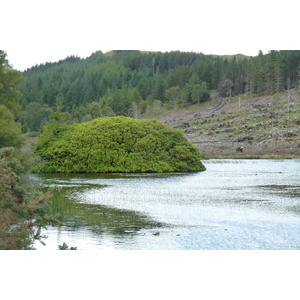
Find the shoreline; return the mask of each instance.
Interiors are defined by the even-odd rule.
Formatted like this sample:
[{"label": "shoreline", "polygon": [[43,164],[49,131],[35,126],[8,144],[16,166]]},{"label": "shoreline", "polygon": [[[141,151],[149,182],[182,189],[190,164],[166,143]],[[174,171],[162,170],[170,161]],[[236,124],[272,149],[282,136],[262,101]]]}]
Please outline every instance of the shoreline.
[{"label": "shoreline", "polygon": [[300,153],[298,154],[277,153],[259,153],[255,154],[253,153],[249,154],[245,153],[235,154],[224,154],[216,153],[210,154],[204,153],[206,154],[201,153],[201,158],[202,160],[215,159],[280,159],[278,160],[285,159],[300,159]]}]

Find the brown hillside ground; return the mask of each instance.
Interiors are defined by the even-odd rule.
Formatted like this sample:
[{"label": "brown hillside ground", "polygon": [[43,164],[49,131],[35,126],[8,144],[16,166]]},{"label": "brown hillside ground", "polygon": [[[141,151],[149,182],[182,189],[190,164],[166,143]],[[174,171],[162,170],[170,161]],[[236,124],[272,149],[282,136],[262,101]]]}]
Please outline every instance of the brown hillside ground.
[{"label": "brown hillside ground", "polygon": [[161,120],[160,121],[182,130],[187,138],[198,147],[202,154],[202,158],[300,158],[300,90],[292,90],[267,96],[255,96],[243,95],[230,98],[219,98],[185,108],[170,111],[157,119]]}]

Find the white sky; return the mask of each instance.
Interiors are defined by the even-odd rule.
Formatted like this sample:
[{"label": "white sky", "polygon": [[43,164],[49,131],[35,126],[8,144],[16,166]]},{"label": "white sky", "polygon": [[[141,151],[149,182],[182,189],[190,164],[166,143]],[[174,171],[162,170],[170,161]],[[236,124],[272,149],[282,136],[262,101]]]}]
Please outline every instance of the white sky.
[{"label": "white sky", "polygon": [[71,55],[87,57],[97,50],[107,51],[118,49],[168,51],[175,50],[201,52],[205,54],[233,54],[242,53],[246,55],[257,55],[259,50],[266,51],[276,49],[299,49],[300,42],[298,32],[298,8],[296,0],[275,1],[253,0],[249,1],[235,0],[186,0],[182,1],[174,0],[106,0],[2,0],[0,10],[0,49],[6,50],[9,61],[17,70],[23,70],[36,64],[57,61]]}]

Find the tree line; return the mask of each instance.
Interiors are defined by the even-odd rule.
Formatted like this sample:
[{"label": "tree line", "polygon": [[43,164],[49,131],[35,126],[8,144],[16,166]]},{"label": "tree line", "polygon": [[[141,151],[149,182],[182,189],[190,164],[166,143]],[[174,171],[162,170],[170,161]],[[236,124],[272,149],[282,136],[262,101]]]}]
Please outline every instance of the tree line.
[{"label": "tree line", "polygon": [[42,125],[46,123],[53,113],[60,112],[65,121],[76,122],[88,121],[98,117],[123,115],[137,118],[153,116],[160,112],[205,101],[219,97],[235,96],[241,94],[270,94],[297,87],[299,82],[300,51],[296,50],[270,51],[264,55],[261,50],[256,57],[249,57],[241,55],[229,56],[221,56],[205,55],[201,53],[173,51],[165,53],[159,52],[145,52],[133,50],[120,50],[106,53],[99,51],[84,59],[75,56],[71,56],[55,63],[48,63],[32,67],[24,72],[26,79],[22,89],[22,96],[20,102],[23,112],[18,116],[24,131],[39,131]]}]

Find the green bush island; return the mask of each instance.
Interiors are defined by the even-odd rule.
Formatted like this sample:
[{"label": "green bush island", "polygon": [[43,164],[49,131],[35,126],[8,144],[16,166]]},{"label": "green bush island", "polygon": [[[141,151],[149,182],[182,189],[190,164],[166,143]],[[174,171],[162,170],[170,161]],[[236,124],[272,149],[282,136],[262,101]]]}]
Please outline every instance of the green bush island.
[{"label": "green bush island", "polygon": [[108,173],[119,172],[123,173],[142,172],[187,172],[202,171],[206,169],[200,160],[200,154],[197,148],[183,136],[182,132],[174,129],[156,120],[140,119],[136,119],[120,116],[118,117],[108,117],[96,119],[85,123],[69,125],[55,124],[49,124],[44,127],[36,149],[43,162],[36,167],[36,171],[59,173]]}]

